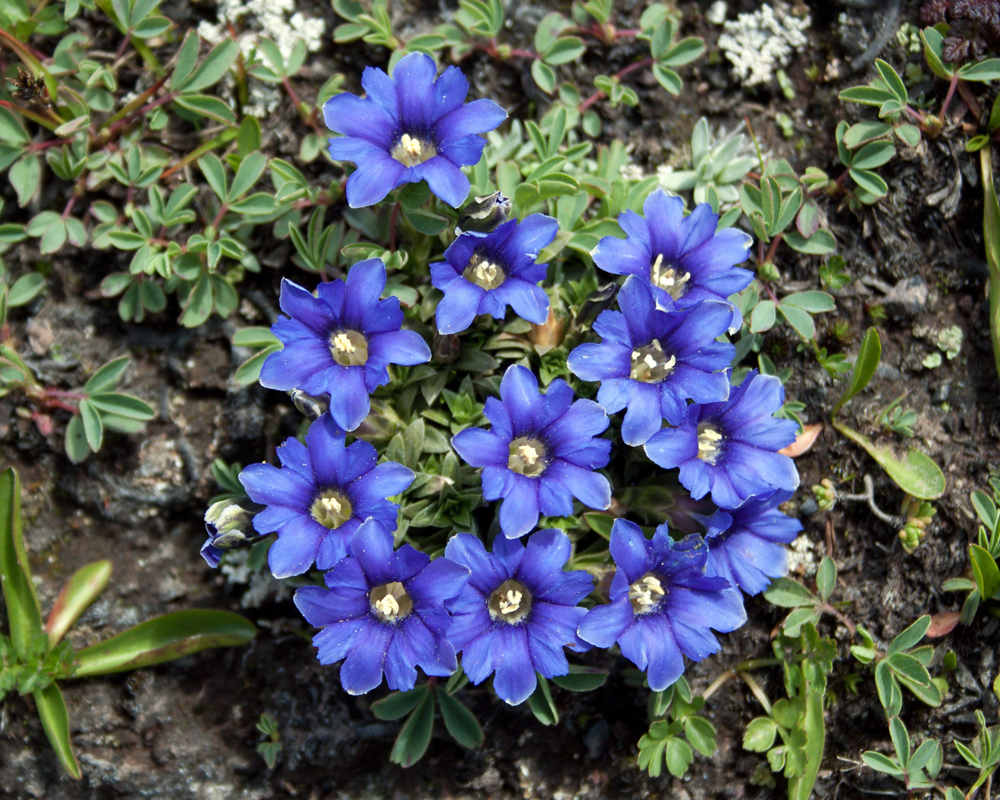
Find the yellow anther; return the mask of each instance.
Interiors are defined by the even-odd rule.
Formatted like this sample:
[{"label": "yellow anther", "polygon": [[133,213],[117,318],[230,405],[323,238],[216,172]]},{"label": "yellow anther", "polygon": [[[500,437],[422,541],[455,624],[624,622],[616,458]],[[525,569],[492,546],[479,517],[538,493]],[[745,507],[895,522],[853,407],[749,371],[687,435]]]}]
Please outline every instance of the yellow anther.
[{"label": "yellow anther", "polygon": [[498,273],[498,269],[496,265],[487,261],[478,265],[475,270],[476,276],[482,284],[492,284],[496,278]]},{"label": "yellow anther", "polygon": [[321,504],[326,511],[332,513],[340,513],[342,510],[342,504],[334,497],[325,497],[321,499]]},{"label": "yellow anther", "polygon": [[353,343],[350,340],[346,333],[342,332],[335,335],[333,339],[333,344],[336,349],[343,353],[354,353],[357,349]]},{"label": "yellow anther", "polygon": [[412,137],[408,134],[404,133],[401,138],[400,143],[405,153],[415,160],[419,160],[422,154],[422,145],[419,139]]}]

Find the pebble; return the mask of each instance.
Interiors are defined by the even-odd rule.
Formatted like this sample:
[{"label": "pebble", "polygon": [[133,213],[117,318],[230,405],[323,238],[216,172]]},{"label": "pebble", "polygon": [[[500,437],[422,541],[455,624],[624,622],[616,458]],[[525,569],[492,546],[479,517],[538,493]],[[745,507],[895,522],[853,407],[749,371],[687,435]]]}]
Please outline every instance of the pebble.
[{"label": "pebble", "polygon": [[914,316],[925,309],[929,293],[927,285],[923,278],[919,276],[913,276],[899,280],[885,296],[883,304],[887,313],[894,318]]}]

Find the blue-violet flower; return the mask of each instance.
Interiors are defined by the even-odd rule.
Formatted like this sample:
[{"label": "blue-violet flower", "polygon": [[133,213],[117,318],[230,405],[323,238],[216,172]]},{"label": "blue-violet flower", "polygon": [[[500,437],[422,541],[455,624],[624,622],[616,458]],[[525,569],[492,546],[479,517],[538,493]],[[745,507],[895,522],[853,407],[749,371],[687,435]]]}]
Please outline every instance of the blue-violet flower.
[{"label": "blue-violet flower", "polygon": [[282,279],[279,307],[291,318],[280,318],[270,329],[285,347],[266,358],[261,371],[260,383],[267,388],[289,391],[299,389],[310,395],[330,394],[330,414],[343,430],[352,431],[360,425],[370,410],[369,393],[389,382],[387,364],[414,365],[430,361],[430,349],[418,332],[401,330],[403,315],[397,298],[379,299],[386,283],[385,265],[380,259],[374,258],[356,263],[348,272],[346,283],[341,280],[319,284],[316,296],[289,280]]},{"label": "blue-violet flower", "polygon": [[346,658],[340,670],[341,684],[348,693],[358,696],[380,685],[384,671],[389,689],[407,691],[414,687],[418,665],[427,675],[448,676],[457,669],[456,651],[447,638],[452,622],[445,604],[460,593],[469,578],[469,569],[443,557],[433,561],[407,544],[393,552],[393,536],[372,519],[360,526],[349,546],[349,554],[325,575],[326,588],[313,586],[297,589],[293,601],[309,623],[322,629],[313,639],[320,663],[331,664]]},{"label": "blue-violet flower", "polygon": [[269,552],[269,567],[276,578],[283,578],[304,573],[315,562],[318,569],[328,570],[347,554],[347,545],[362,523],[370,518],[391,531],[396,528],[398,505],[386,499],[405,490],[414,479],[413,471],[395,462],[377,464],[377,452],[370,443],[359,440],[345,447],[345,436],[326,413],[309,427],[305,445],[291,437],[277,451],[282,468],[263,463],[250,465],[241,472],[240,479],[251,499],[268,507],[254,517],[254,527],[262,534],[276,531],[278,535]]},{"label": "blue-violet flower", "polygon": [[357,169],[348,179],[346,187],[348,203],[352,207],[369,206],[379,202],[395,187],[426,180],[432,192],[452,207],[461,206],[468,194],[471,184],[460,167],[478,163],[485,145],[485,139],[478,135],[493,130],[507,117],[506,111],[490,99],[480,99],[463,106],[470,84],[458,67],[449,66],[438,79],[436,63],[424,53],[410,53],[397,63],[391,77],[381,69],[366,66],[361,82],[367,96],[363,99],[349,93],[335,95],[325,103],[323,110],[327,127],[345,136],[330,140],[329,151],[334,160],[355,162]]},{"label": "blue-violet flower", "polygon": [[457,333],[469,327],[477,314],[489,314],[498,319],[503,319],[508,305],[521,317],[537,324],[543,324],[549,315],[549,298],[537,284],[545,279],[547,264],[535,264],[537,256],[554,238],[558,230],[558,221],[544,214],[531,214],[519,224],[514,220],[507,221],[487,235],[471,233],[460,235],[443,254],[446,261],[430,264],[432,284],[446,294],[437,306],[436,319],[439,332],[446,334]]},{"label": "blue-violet flower", "polygon": [[498,696],[511,705],[520,704],[531,695],[537,685],[536,672],[547,678],[567,674],[569,667],[563,646],[573,646],[585,651],[586,645],[576,639],[576,628],[586,611],[576,606],[593,588],[589,574],[581,571],[564,572],[563,567],[571,554],[571,543],[566,534],[556,530],[544,530],[531,535],[525,548],[519,541],[496,537],[492,554],[487,553],[481,541],[470,534],[460,534],[449,540],[446,557],[471,569],[469,581],[458,597],[448,605],[455,619],[448,638],[462,654],[462,667],[473,683],[478,684],[495,672],[493,687]]},{"label": "blue-violet flower", "polygon": [[672,425],[679,424],[686,414],[688,398],[699,404],[725,400],[730,392],[727,370],[736,350],[731,344],[714,341],[728,329],[732,314],[730,304],[711,301],[669,312],[657,308],[649,284],[640,278],[630,276],[617,296],[621,312],[603,311],[592,327],[604,338],[601,344],[584,343],[569,353],[568,364],[570,370],[584,381],[602,381],[597,400],[610,414],[628,407],[622,425],[622,438],[628,445],[641,445],[660,428],[664,418]]},{"label": "blue-violet flower", "polygon": [[[691,214],[685,217],[683,200],[658,189],[647,198],[643,207],[644,218],[630,210],[623,211],[618,221],[627,238],[604,237],[591,254],[601,270],[615,274],[636,275],[650,282],[658,305],[666,309],[688,307],[702,300],[728,301],[729,296],[747,287],[753,279],[752,271],[734,266],[746,260],[752,240],[748,234],[733,228],[717,230],[718,217],[707,203],[698,204]],[[728,329],[737,330],[743,321],[740,312],[733,306],[733,317]]]},{"label": "blue-violet flower", "polygon": [[791,497],[791,492],[777,491],[765,499],[753,497],[738,508],[726,511],[720,510],[708,518],[705,539],[709,548],[708,573],[724,577],[750,595],[756,595],[768,587],[772,579],[784,576],[788,572],[786,544],[791,543],[803,528],[800,521],[781,512],[777,507]]},{"label": "blue-violet flower", "polygon": [[652,461],[664,468],[680,467],[679,480],[696,501],[711,492],[711,499],[719,507],[729,509],[738,507],[748,498],[778,489],[793,491],[799,484],[798,472],[791,458],[776,452],[795,441],[797,425],[793,420],[773,418],[784,402],[784,389],[778,377],[762,375],[752,369],[725,402],[690,406],[684,419],[677,428],[662,428],[645,443],[645,452]]},{"label": "blue-violet flower", "polygon": [[524,366],[515,365],[508,368],[500,384],[500,399],[487,398],[484,411],[493,429],[468,428],[453,436],[452,444],[457,453],[471,465],[482,468],[482,489],[485,500],[504,499],[499,514],[500,528],[507,538],[517,538],[533,530],[541,513],[551,516],[567,516],[573,513],[572,496],[590,508],[605,509],[610,506],[611,490],[607,478],[593,471],[607,465],[610,457],[611,441],[595,438],[607,429],[609,422],[605,409],[591,400],[573,400],[574,392],[562,379],[556,379],[550,384],[545,395],[540,394],[536,376]]},{"label": "blue-violet flower", "polygon": [[596,646],[607,648],[618,642],[623,655],[646,672],[649,685],[654,691],[662,691],[676,681],[684,671],[683,655],[698,662],[721,648],[711,631],[728,632],[741,626],[747,619],[740,594],[725,579],[704,575],[708,551],[701,537],[693,534],[675,543],[669,535],[666,524],[658,526],[651,541],[647,540],[637,525],[619,518],[612,528],[610,551],[618,568],[609,590],[609,604],[596,606],[588,612],[578,629],[579,638]]}]

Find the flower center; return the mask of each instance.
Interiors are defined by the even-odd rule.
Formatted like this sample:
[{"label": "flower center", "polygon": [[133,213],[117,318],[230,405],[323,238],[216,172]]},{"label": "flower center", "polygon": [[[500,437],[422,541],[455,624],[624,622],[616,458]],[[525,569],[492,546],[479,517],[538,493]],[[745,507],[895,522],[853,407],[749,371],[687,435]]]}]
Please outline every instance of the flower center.
[{"label": "flower center", "polygon": [[667,357],[658,339],[653,339],[650,343],[633,351],[631,355],[631,363],[630,378],[644,383],[660,383],[672,372],[677,360],[674,355]]},{"label": "flower center", "polygon": [[373,588],[369,593],[370,605],[381,622],[393,623],[408,616],[412,610],[413,604],[401,582],[394,581],[387,584]]},{"label": "flower center", "polygon": [[526,437],[519,437],[511,442],[509,446],[509,452],[508,469],[528,477],[537,477],[546,469],[547,463],[545,458],[546,448],[540,440]]},{"label": "flower center", "polygon": [[652,283],[665,291],[675,300],[679,299],[687,290],[687,283],[691,277],[689,273],[677,270],[671,266],[663,269],[663,255],[659,254],[651,266],[650,279]]},{"label": "flower center", "polygon": [[408,167],[412,167],[424,162],[436,156],[437,152],[434,144],[404,132],[400,139],[391,152],[391,157]]},{"label": "flower center", "polygon": [[310,511],[312,518],[328,529],[337,529],[352,517],[353,511],[352,506],[346,495],[336,489],[329,488],[324,490],[314,499]]},{"label": "flower center", "polygon": [[483,253],[475,252],[463,272],[463,278],[486,291],[490,291],[499,287],[506,280],[506,275],[501,265],[490,261]]},{"label": "flower center", "polygon": [[648,573],[630,585],[628,595],[633,611],[637,614],[644,614],[654,612],[667,592],[662,585],[660,578],[652,573]]},{"label": "flower center", "polygon": [[492,619],[501,621],[511,624],[515,624],[526,618],[531,606],[531,595],[523,585],[513,580],[507,580],[500,585],[490,597],[488,604],[489,612]]},{"label": "flower center", "polygon": [[698,426],[698,458],[708,462],[709,464],[714,465],[721,451],[720,443],[724,436],[709,424],[703,423]]},{"label": "flower center", "polygon": [[368,358],[368,344],[363,334],[353,330],[344,330],[330,333],[330,351],[336,363],[342,366],[351,366],[364,365]]}]

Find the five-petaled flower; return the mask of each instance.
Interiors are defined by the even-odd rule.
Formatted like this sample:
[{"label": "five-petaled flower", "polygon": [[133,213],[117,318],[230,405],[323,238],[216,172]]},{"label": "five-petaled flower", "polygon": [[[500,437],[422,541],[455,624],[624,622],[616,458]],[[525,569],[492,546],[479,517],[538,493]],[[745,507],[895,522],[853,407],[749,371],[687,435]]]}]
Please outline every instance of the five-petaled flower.
[{"label": "five-petaled flower", "polygon": [[772,415],[780,409],[784,400],[784,389],[778,377],[763,375],[752,369],[725,402],[690,406],[679,427],[659,429],[645,444],[645,452],[652,461],[664,468],[680,467],[679,480],[695,500],[711,494],[711,499],[719,508],[730,509],[738,507],[749,497],[770,493],[777,489],[792,491],[799,485],[799,475],[791,457],[776,452],[795,441],[797,423],[788,419],[776,419]]},{"label": "five-petaled flower", "polygon": [[349,93],[338,94],[326,102],[323,109],[327,127],[345,136],[330,140],[329,152],[335,160],[355,162],[357,169],[348,179],[346,187],[348,202],[351,207],[369,206],[382,200],[394,187],[426,180],[432,192],[453,207],[461,206],[468,194],[471,184],[460,167],[478,163],[485,145],[485,139],[478,135],[494,130],[506,117],[506,112],[492,100],[482,99],[463,105],[470,84],[458,67],[449,66],[438,79],[435,62],[424,53],[410,53],[397,63],[391,77],[379,68],[365,67],[361,83],[368,96],[363,99]]},{"label": "five-petaled flower", "polygon": [[772,579],[784,576],[788,570],[786,549],[783,545],[793,542],[803,526],[800,521],[781,512],[777,507],[791,497],[791,492],[777,490],[770,497],[749,499],[739,508],[726,511],[720,510],[708,518],[705,539],[709,549],[709,573],[724,577],[750,595],[758,594],[769,586]]},{"label": "five-petaled flower", "polygon": [[679,424],[687,412],[687,399],[702,403],[726,400],[729,392],[729,378],[726,369],[732,360],[735,348],[729,344],[714,341],[728,329],[732,314],[729,304],[711,301],[701,302],[689,308],[667,312],[657,308],[649,284],[634,276],[627,279],[617,298],[622,312],[604,311],[594,323],[594,330],[604,338],[601,344],[585,343],[573,350],[568,359],[569,370],[585,381],[602,381],[597,400],[610,414],[628,407],[622,425],[622,438],[629,445],[641,445],[660,428],[663,418],[673,425]]},{"label": "five-petaled flower", "polygon": [[436,309],[436,321],[439,332],[446,334],[456,333],[469,328],[477,314],[488,314],[497,319],[503,319],[508,305],[521,317],[537,324],[543,324],[548,317],[549,300],[544,290],[536,285],[546,277],[547,264],[535,264],[538,254],[555,238],[559,223],[553,218],[540,214],[532,214],[519,223],[511,219],[487,235],[471,233],[459,236],[443,254],[446,261],[430,264],[432,284],[446,294]]},{"label": "five-petaled flower", "polygon": [[[689,307],[702,300],[728,301],[729,296],[747,287],[753,279],[752,271],[734,266],[746,260],[752,240],[748,234],[733,228],[717,230],[718,217],[707,203],[699,204],[687,218],[683,213],[684,204],[681,198],[668,196],[662,189],[648,196],[643,207],[645,218],[628,209],[619,216],[619,224],[628,237],[624,240],[609,236],[602,239],[592,253],[595,262],[603,271],[623,275],[636,275],[648,281],[652,287],[657,304],[666,309]],[[736,331],[743,320],[737,308],[733,307],[729,330]]]},{"label": "five-petaled flower", "polygon": [[469,534],[459,534],[448,541],[446,557],[471,569],[469,582],[449,607],[455,619],[448,638],[462,655],[462,667],[473,683],[478,684],[495,672],[493,687],[497,695],[511,705],[517,705],[529,697],[537,685],[536,672],[547,678],[567,674],[569,669],[563,646],[573,646],[582,651],[587,647],[576,639],[576,628],[586,612],[576,606],[592,589],[592,580],[585,571],[562,571],[571,553],[571,542],[564,532],[546,529],[532,535],[525,546],[518,541],[498,536],[489,555],[480,540]]},{"label": "five-petaled flower", "polygon": [[676,681],[684,671],[683,655],[698,662],[721,648],[710,629],[728,633],[747,621],[741,596],[725,579],[704,575],[708,551],[701,536],[691,535],[675,543],[669,535],[666,524],[659,526],[649,541],[636,524],[618,518],[612,529],[610,550],[617,567],[609,593],[609,603],[592,608],[578,627],[578,637],[593,645],[608,649],[617,641],[623,654],[641,670],[646,670],[649,687],[660,692]]},{"label": "five-petaled flower", "polygon": [[253,518],[258,533],[277,532],[277,539],[269,549],[269,566],[275,577],[282,578],[304,573],[315,562],[318,569],[329,569],[346,555],[349,542],[362,523],[370,518],[389,530],[395,530],[399,506],[385,498],[404,491],[414,479],[413,471],[393,461],[377,465],[377,452],[371,444],[359,440],[346,447],[344,433],[339,430],[328,413],[310,425],[305,445],[291,437],[277,451],[282,468],[263,463],[250,465],[241,472],[240,479],[251,499],[267,507]]},{"label": "five-petaled flower", "polygon": [[445,604],[459,594],[469,578],[469,569],[444,557],[433,561],[407,544],[393,552],[393,536],[372,519],[359,527],[348,548],[349,555],[325,575],[326,588],[312,586],[298,589],[293,600],[309,624],[323,628],[313,639],[320,663],[331,664],[347,658],[340,670],[341,684],[348,693],[356,695],[371,691],[381,683],[383,671],[390,689],[408,691],[414,687],[418,665],[427,675],[448,676],[457,669],[456,651],[447,637],[452,621]]},{"label": "five-petaled flower", "polygon": [[291,281],[283,278],[279,306],[290,318],[281,317],[270,329],[285,347],[266,359],[261,370],[260,383],[267,388],[289,391],[299,389],[310,395],[330,394],[330,415],[343,430],[352,431],[360,425],[370,410],[369,393],[390,380],[386,367],[390,364],[413,365],[428,362],[431,351],[418,332],[401,330],[403,315],[397,298],[379,299],[386,283],[385,265],[380,259],[372,258],[355,264],[348,273],[346,283],[341,280],[320,284],[317,289],[318,297]]},{"label": "five-petaled flower", "polygon": [[611,505],[611,491],[608,479],[593,470],[606,466],[610,458],[611,441],[594,438],[607,429],[609,422],[605,409],[591,400],[574,400],[573,390],[561,379],[553,380],[543,396],[539,391],[537,378],[525,367],[514,365],[506,371],[500,385],[500,399],[487,398],[484,411],[493,429],[468,428],[453,436],[452,444],[457,453],[472,466],[482,467],[482,492],[486,500],[504,499],[499,514],[500,529],[509,538],[521,537],[535,528],[540,512],[549,516],[570,516],[573,512],[572,496],[590,508],[605,509]]}]

